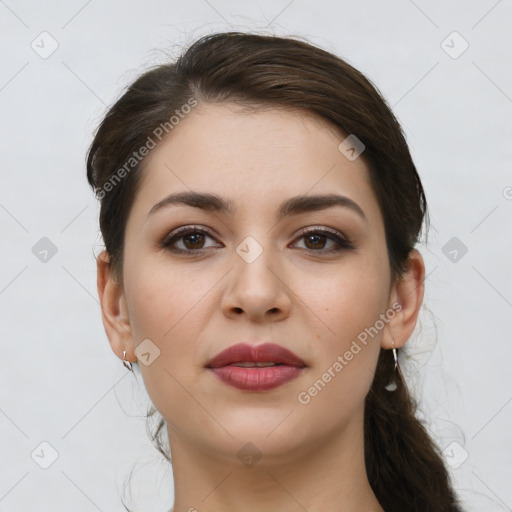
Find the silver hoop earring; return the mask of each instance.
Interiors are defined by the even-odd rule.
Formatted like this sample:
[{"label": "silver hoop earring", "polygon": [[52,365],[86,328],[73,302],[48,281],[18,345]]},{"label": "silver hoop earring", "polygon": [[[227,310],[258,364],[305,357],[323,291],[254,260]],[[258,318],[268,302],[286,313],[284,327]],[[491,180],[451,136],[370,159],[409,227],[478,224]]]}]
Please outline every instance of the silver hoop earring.
[{"label": "silver hoop earring", "polygon": [[132,365],[133,364],[125,359],[126,355],[126,350],[124,350],[123,353],[123,364],[129,371],[133,371]]}]

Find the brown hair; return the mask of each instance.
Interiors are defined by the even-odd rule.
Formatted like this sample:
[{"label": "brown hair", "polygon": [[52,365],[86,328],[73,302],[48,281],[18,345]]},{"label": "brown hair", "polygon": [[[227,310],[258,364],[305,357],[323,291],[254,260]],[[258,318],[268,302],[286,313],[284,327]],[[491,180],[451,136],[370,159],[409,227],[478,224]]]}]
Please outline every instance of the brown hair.
[{"label": "brown hair", "polygon": [[[418,240],[423,223],[427,221],[427,205],[423,189],[400,125],[376,87],[360,72],[339,57],[299,39],[237,32],[209,34],[195,42],[175,62],[157,66],[141,75],[111,108],[102,122],[90,147],[87,160],[87,179],[101,200],[100,226],[112,270],[122,283],[123,240],[127,217],[136,193],[144,162],[133,161],[132,169],[126,167],[133,155],[160,135],[163,127],[172,137],[170,117],[182,111],[192,98],[199,102],[229,101],[256,108],[282,107],[309,111],[328,121],[346,135],[353,134],[366,146],[361,156],[368,167],[371,181],[383,215],[390,269],[396,280],[403,275],[409,253]],[[366,468],[370,484],[381,506],[387,511],[460,512],[440,450],[415,415],[416,406],[400,373],[393,372],[392,351],[381,349],[373,383],[366,398],[364,430]],[[171,461],[160,437],[165,433],[162,417],[151,436],[160,452]],[[115,172],[123,168],[127,171],[117,183],[111,182]],[[391,380],[397,386],[393,392],[386,389]],[[149,417],[157,412],[152,406]]]}]

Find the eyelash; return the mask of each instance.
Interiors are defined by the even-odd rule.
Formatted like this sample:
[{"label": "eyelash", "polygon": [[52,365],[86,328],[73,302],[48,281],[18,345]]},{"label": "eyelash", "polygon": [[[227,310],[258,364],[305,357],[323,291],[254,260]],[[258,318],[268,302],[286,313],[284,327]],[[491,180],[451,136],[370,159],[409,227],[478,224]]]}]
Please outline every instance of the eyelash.
[{"label": "eyelash", "polygon": [[[342,236],[335,230],[328,228],[307,228],[300,234],[299,239],[309,236],[316,235],[325,236],[336,243],[337,247],[330,249],[321,249],[317,250],[304,248],[306,250],[316,253],[321,253],[328,254],[340,252],[344,250],[354,250],[355,248],[350,241]],[[205,229],[194,226],[185,226],[174,231],[164,238],[160,243],[160,247],[177,254],[183,254],[192,255],[205,249],[190,250],[178,249],[171,245],[189,234],[195,234],[200,233],[214,239],[213,235]]]}]

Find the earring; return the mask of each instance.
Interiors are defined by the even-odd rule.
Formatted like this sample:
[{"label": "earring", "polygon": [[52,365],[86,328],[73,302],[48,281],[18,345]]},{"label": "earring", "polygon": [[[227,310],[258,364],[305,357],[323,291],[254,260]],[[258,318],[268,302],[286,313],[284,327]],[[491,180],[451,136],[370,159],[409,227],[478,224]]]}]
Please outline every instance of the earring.
[{"label": "earring", "polygon": [[126,350],[124,350],[123,353],[123,364],[129,371],[133,371],[132,365],[133,364],[125,359],[126,355]]},{"label": "earring", "polygon": [[393,355],[395,364],[394,369],[394,373],[397,370],[398,366],[397,356],[397,352],[396,348],[393,347],[392,352],[393,350]]},{"label": "earring", "polygon": [[[399,372],[400,370],[398,365],[397,352],[397,351],[395,347],[395,341],[393,337],[393,347],[392,351],[394,360],[394,364],[393,377],[398,368]],[[385,386],[385,389],[391,392],[396,390],[397,389],[397,385],[395,381],[393,379],[389,384]]]}]

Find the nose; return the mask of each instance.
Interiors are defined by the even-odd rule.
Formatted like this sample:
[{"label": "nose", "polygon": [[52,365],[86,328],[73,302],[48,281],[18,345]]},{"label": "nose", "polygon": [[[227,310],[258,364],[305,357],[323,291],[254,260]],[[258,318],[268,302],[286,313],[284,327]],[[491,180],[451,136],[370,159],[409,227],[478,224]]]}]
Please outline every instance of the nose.
[{"label": "nose", "polygon": [[292,304],[292,291],[286,277],[286,273],[280,264],[277,257],[273,256],[271,249],[265,248],[254,261],[244,259],[238,253],[234,252],[233,257],[233,267],[226,277],[227,283],[221,302],[221,307],[224,315],[230,318],[245,317],[249,320],[256,322],[283,320],[289,316]]}]

